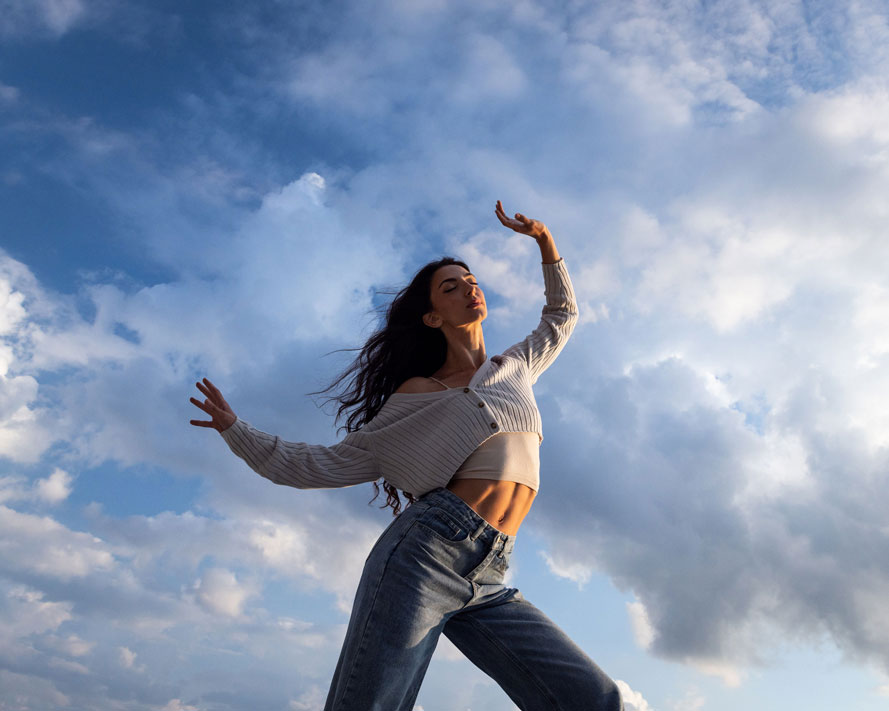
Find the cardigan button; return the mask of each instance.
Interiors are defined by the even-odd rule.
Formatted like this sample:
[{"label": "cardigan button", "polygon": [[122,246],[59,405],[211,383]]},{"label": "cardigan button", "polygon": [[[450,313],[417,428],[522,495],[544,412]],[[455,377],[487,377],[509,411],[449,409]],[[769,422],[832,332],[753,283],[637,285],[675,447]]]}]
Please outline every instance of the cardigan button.
[{"label": "cardigan button", "polygon": [[485,403],[483,402],[479,402],[477,406],[481,408],[484,407]]},{"label": "cardigan button", "polygon": [[463,390],[464,393],[468,393],[469,392],[469,388],[467,387],[466,386]]},{"label": "cardigan button", "polygon": [[497,424],[496,422],[492,422],[491,425],[492,428],[495,429],[497,428]]}]

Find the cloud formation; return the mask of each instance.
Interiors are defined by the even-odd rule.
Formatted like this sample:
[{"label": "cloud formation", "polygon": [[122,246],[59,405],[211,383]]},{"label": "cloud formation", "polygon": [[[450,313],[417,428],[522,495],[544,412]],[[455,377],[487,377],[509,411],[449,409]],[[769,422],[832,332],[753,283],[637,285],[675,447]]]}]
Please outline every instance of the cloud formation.
[{"label": "cloud formation", "polygon": [[[629,627],[639,648],[739,686],[751,667],[767,667],[783,640],[810,644],[828,638],[851,660],[889,671],[889,635],[883,610],[889,587],[885,516],[889,399],[885,223],[889,157],[886,11],[880,4],[709,3],[705,8],[656,2],[602,3],[565,12],[550,3],[350,3],[339,16],[217,9],[200,23],[132,4],[117,12],[73,1],[0,5],[0,35],[56,51],[55,38],[137,25],[200,45],[216,70],[169,93],[169,104],[125,120],[110,107],[56,108],[24,76],[2,76],[3,139],[21,146],[3,184],[54,188],[102,208],[110,234],[70,253],[74,271],[85,253],[108,252],[107,268],[82,268],[74,291],[56,287],[27,234],[0,254],[0,684],[29,708],[116,706],[135,709],[316,708],[322,705],[365,554],[391,516],[368,506],[370,486],[325,493],[281,491],[244,469],[212,432],[189,427],[193,382],[208,374],[245,418],[291,439],[332,444],[336,428],[304,398],[343,365],[319,356],[361,342],[375,325],[368,315],[384,288],[400,283],[436,252],[469,260],[490,296],[487,349],[497,353],[534,326],[542,288],[534,245],[493,223],[496,198],[547,221],[571,270],[583,316],[571,342],[536,390],[546,429],[540,497],[523,526],[542,538],[540,558],[552,576],[576,582],[581,601],[595,572],[606,575],[626,594]],[[513,708],[444,640],[421,702],[430,711],[450,679],[476,672],[452,707]],[[642,681],[621,681],[628,709],[651,709]],[[134,513],[108,493],[123,480],[145,500]],[[197,493],[164,500],[156,492],[164,477]],[[683,707],[702,708],[703,696],[690,691]],[[139,54],[134,29],[120,42]]]}]

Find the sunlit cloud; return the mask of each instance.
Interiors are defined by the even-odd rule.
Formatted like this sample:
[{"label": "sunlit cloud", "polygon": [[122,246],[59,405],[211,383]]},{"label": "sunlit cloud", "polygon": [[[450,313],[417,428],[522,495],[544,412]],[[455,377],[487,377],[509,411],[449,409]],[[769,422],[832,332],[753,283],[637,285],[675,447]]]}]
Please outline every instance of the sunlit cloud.
[{"label": "sunlit cloud", "polygon": [[[840,7],[754,2],[689,7],[655,2],[597,4],[565,13],[539,1],[509,5],[390,2],[302,14],[241,8],[154,10],[145,4],[2,2],[0,34],[21,52],[41,50],[51,65],[87,71],[96,58],[71,56],[66,39],[102,49],[111,89],[103,100],[32,74],[0,65],[0,139],[11,158],[0,177],[10,195],[0,268],[0,684],[23,708],[106,707],[183,711],[207,704],[306,709],[322,706],[366,554],[392,515],[367,505],[373,487],[306,492],[276,488],[232,457],[215,431],[190,427],[195,380],[209,375],[245,419],[286,438],[323,443],[338,441],[333,419],[305,394],[326,385],[347,359],[325,353],[362,344],[376,325],[373,311],[426,260],[449,253],[469,261],[491,301],[484,332],[489,353],[501,351],[536,325],[542,294],[537,247],[494,222],[494,200],[544,220],[555,234],[578,293],[582,321],[558,362],[535,388],[545,427],[540,496],[526,522],[530,558],[552,582],[568,582],[579,609],[594,600],[599,577],[620,589],[629,647],[693,680],[700,674],[735,688],[768,667],[778,639],[833,646],[855,664],[889,670],[886,572],[885,473],[889,440],[889,357],[886,222],[889,185],[889,24],[878,2]],[[459,687],[453,708],[514,708],[445,638],[441,639],[421,703],[434,710],[433,689]],[[719,703],[685,683],[683,699],[653,700],[643,678],[620,681],[627,709],[698,708]],[[175,59],[173,71],[147,50],[149,34]],[[517,563],[507,582],[522,588],[524,571]],[[262,680],[236,672],[262,663]],[[33,207],[51,190],[54,210]],[[59,287],[59,263],[75,277]]]}]

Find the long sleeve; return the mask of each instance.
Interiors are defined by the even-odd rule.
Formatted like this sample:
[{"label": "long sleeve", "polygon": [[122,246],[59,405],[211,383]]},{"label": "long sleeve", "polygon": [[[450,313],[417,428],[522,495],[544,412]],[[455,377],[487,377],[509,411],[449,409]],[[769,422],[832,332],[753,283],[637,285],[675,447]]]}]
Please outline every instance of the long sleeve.
[{"label": "long sleeve", "polygon": [[276,484],[286,485],[301,489],[341,488],[379,479],[377,461],[365,442],[367,435],[360,431],[349,433],[341,442],[331,446],[316,445],[286,441],[277,436],[257,430],[239,417],[231,426],[221,432],[223,438],[233,452],[247,463],[250,468]]},{"label": "long sleeve", "polygon": [[545,304],[543,308],[541,321],[535,330],[522,341],[508,348],[503,355],[522,359],[527,363],[532,385],[554,361],[563,348],[574,329],[579,316],[574,290],[563,257],[557,263],[542,263],[544,282]]}]

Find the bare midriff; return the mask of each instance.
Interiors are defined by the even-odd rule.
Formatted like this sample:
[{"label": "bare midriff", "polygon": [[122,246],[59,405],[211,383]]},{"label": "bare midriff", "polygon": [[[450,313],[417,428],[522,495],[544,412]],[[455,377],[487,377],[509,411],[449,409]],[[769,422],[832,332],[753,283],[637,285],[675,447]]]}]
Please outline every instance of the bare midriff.
[{"label": "bare midriff", "polygon": [[458,496],[477,513],[496,529],[508,535],[516,535],[522,522],[529,511],[537,492],[524,484],[510,481],[486,479],[452,479],[445,487]]}]

